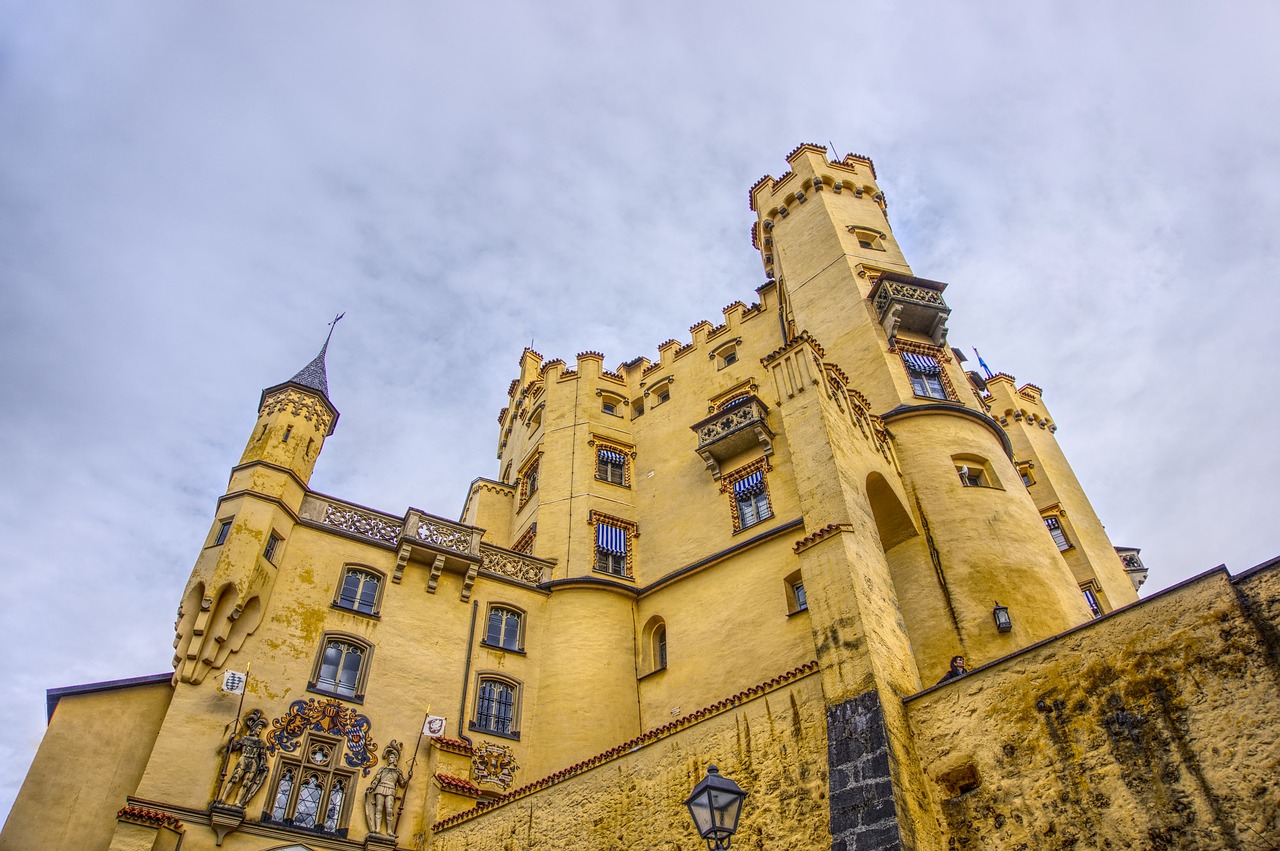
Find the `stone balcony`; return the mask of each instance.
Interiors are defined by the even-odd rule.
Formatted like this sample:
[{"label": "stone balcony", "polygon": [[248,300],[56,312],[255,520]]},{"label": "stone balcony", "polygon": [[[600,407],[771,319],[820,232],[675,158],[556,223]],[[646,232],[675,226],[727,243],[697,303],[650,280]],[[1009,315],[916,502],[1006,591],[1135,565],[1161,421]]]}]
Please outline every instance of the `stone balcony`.
[{"label": "stone balcony", "polygon": [[699,422],[691,427],[698,437],[697,453],[702,457],[707,467],[717,479],[721,476],[720,464],[726,460],[756,446],[763,447],[765,455],[771,455],[773,434],[767,424],[767,408],[756,396],[748,396]]},{"label": "stone balcony", "polygon": [[901,330],[927,336],[939,347],[945,342],[947,333],[946,322],[950,311],[941,294],[946,287],[945,283],[886,272],[873,285],[869,298],[880,322],[892,340]]},{"label": "stone balcony", "polygon": [[482,542],[483,529],[452,521],[411,508],[403,519],[367,508],[316,494],[307,494],[301,513],[302,519],[331,529],[343,534],[397,550],[397,562],[391,582],[399,584],[410,561],[426,566],[429,572],[427,590],[434,593],[442,574],[447,571],[464,575],[463,600],[467,599],[476,578],[481,572],[534,586],[549,578],[555,563]]}]

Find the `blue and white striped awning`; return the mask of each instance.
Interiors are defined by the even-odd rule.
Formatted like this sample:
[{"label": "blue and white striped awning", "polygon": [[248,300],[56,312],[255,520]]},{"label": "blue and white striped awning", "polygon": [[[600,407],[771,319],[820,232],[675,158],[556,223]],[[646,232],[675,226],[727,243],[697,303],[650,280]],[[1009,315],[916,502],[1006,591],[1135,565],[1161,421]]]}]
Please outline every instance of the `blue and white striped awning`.
[{"label": "blue and white striped awning", "polygon": [[604,523],[597,523],[597,547],[601,550],[614,555],[626,556],[627,551],[627,535],[624,529]]},{"label": "blue and white striped awning", "polygon": [[921,374],[934,375],[940,374],[942,370],[939,364],[933,357],[906,352],[901,352],[901,356],[908,368]]},{"label": "blue and white striped awning", "polygon": [[598,450],[598,459],[610,463],[620,465],[625,465],[625,459],[624,455],[616,451],[602,448]]},{"label": "blue and white striped awning", "polygon": [[761,470],[753,473],[733,483],[733,488],[735,497],[743,497],[752,496],[763,491],[764,487],[763,478],[765,472]]}]

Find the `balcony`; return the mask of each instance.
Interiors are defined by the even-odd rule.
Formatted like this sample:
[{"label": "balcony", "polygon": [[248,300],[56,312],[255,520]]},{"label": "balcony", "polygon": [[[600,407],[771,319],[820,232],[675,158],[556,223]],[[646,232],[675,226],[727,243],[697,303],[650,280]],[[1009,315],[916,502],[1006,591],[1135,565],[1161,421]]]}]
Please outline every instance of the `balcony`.
[{"label": "balcony", "polygon": [[765,455],[771,455],[773,434],[767,426],[767,408],[756,396],[748,396],[690,427],[698,436],[697,451],[717,480],[721,476],[720,463],[754,447],[763,447]]},{"label": "balcony", "polygon": [[928,337],[939,347],[945,342],[947,333],[946,323],[950,310],[943,299],[942,292],[947,285],[941,282],[884,272],[872,288],[869,297],[880,322],[891,339],[903,330]]}]

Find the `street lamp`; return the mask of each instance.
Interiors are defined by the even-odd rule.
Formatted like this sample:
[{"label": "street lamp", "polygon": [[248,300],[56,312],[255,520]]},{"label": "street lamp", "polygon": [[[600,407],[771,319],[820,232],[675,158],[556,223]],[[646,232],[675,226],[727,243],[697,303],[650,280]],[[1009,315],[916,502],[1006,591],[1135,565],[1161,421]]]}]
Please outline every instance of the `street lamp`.
[{"label": "street lamp", "polygon": [[701,838],[706,839],[708,851],[725,851],[730,848],[732,835],[736,834],[742,803],[747,794],[734,781],[720,775],[717,766],[710,765],[706,777],[699,782],[685,802]]}]

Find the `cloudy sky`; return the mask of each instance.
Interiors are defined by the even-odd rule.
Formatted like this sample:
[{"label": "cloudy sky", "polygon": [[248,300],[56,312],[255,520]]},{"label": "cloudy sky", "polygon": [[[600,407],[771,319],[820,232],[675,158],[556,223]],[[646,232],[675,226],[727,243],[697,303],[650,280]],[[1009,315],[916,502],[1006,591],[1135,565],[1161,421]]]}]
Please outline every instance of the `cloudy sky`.
[{"label": "cloudy sky", "polygon": [[557,358],[600,349],[609,366],[645,354],[736,300],[751,301],[764,276],[748,239],[747,190],[760,175],[784,173],[786,152],[805,140],[874,157],[894,229],[916,274],[949,282],[952,344],[979,347],[990,366],[1043,386],[1064,445],[1115,543],[1141,547],[1153,591],[1224,562],[1236,572],[1278,554],[1275,349],[1280,308],[1280,68],[1273,43],[1280,16],[1274,3],[1098,3],[663,3],[445,4],[13,2],[0,2],[0,288],[0,631],[8,649],[0,695],[0,814],[6,814],[43,731],[46,688],[169,671],[174,611],[216,504],[253,424],[260,389],[286,379],[315,355],[333,314],[346,310],[329,352],[330,392],[343,417],[312,478],[315,489],[398,514],[410,505],[456,517],[472,478],[496,475],[497,414],[523,345]]}]

